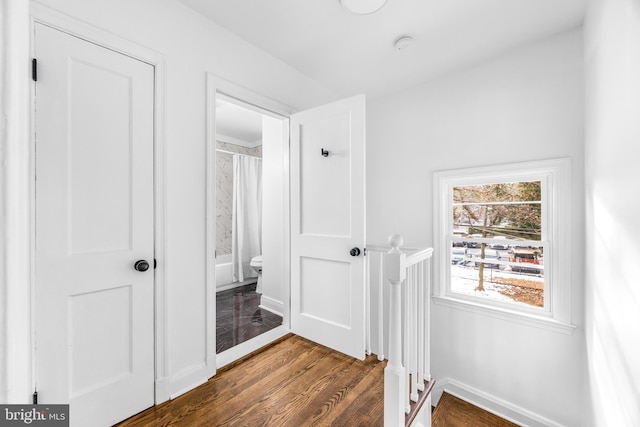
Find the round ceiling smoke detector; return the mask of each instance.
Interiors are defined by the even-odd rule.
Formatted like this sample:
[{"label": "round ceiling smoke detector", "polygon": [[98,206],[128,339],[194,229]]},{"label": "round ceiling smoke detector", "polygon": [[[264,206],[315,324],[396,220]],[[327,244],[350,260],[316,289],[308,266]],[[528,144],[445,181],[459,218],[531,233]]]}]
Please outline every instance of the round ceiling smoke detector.
[{"label": "round ceiling smoke detector", "polygon": [[339,0],[344,8],[353,13],[362,15],[371,14],[379,10],[386,4],[387,0]]},{"label": "round ceiling smoke detector", "polygon": [[410,47],[413,43],[414,41],[413,37],[406,35],[404,35],[399,37],[394,41],[394,45],[395,49],[400,51],[405,50]]}]

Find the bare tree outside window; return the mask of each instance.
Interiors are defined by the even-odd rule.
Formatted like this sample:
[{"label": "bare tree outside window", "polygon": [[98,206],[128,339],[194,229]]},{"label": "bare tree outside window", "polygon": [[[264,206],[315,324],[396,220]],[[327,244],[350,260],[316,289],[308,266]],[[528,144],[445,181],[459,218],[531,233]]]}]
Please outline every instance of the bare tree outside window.
[{"label": "bare tree outside window", "polygon": [[454,248],[465,246],[464,256],[455,258],[456,270],[452,269],[452,282],[459,270],[468,270],[460,273],[460,277],[477,277],[475,291],[480,292],[487,291],[486,280],[490,281],[494,290],[526,304],[543,307],[543,299],[543,246],[534,244],[542,241],[542,210],[541,181],[507,182],[491,184],[454,186],[452,205],[454,235],[461,238],[453,241]]}]

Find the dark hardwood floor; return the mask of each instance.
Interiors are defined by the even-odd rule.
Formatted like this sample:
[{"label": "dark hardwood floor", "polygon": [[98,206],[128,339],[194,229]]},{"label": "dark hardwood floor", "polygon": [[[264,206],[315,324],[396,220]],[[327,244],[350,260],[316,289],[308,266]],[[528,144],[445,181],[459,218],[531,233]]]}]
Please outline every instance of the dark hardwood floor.
[{"label": "dark hardwood floor", "polygon": [[518,427],[517,425],[498,416],[488,412],[469,403],[445,392],[440,399],[432,417],[432,427]]},{"label": "dark hardwood floor", "polygon": [[121,423],[121,427],[144,426],[309,426],[361,426],[374,427],[383,425],[383,370],[387,363],[378,361],[375,355],[370,356],[364,361],[359,361],[297,336],[289,335],[283,339],[226,367],[205,384],[173,400],[159,405],[141,413]]},{"label": "dark hardwood floor", "polygon": [[282,317],[259,307],[261,294],[256,293],[256,283],[216,293],[216,352],[219,353],[268,331],[282,324]]},{"label": "dark hardwood floor", "polygon": [[[357,360],[297,336],[290,334],[285,337],[219,370],[217,375],[201,386],[175,399],[153,407],[120,423],[119,427],[162,426],[291,426],[382,427],[384,418],[383,389],[385,362],[379,362],[374,354],[363,361]],[[433,427],[512,427],[516,425],[444,392],[433,415]]]}]

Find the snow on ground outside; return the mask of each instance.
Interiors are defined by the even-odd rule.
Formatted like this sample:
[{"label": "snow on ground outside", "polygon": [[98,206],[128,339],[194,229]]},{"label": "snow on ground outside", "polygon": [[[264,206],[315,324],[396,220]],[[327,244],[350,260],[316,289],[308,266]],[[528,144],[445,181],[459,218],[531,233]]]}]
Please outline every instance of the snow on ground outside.
[{"label": "snow on ground outside", "polygon": [[452,291],[463,294],[487,298],[495,300],[504,301],[531,307],[531,305],[525,303],[514,301],[513,299],[498,292],[498,289],[502,289],[510,286],[491,282],[492,278],[500,277],[507,278],[516,278],[534,281],[544,282],[544,278],[540,276],[536,276],[485,268],[484,271],[484,291],[480,291],[474,290],[478,287],[479,269],[471,267],[466,267],[459,265],[451,265],[451,287]]}]

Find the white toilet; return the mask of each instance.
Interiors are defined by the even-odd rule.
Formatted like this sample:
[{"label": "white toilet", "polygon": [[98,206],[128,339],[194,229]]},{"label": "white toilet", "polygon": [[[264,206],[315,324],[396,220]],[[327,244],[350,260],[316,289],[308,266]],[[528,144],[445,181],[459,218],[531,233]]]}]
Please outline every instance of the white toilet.
[{"label": "white toilet", "polygon": [[256,291],[258,293],[262,293],[262,255],[254,256],[251,260],[250,265],[258,274],[257,284]]}]

